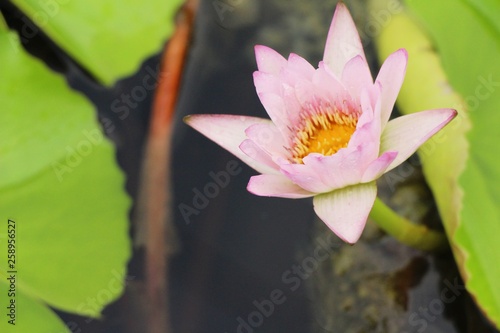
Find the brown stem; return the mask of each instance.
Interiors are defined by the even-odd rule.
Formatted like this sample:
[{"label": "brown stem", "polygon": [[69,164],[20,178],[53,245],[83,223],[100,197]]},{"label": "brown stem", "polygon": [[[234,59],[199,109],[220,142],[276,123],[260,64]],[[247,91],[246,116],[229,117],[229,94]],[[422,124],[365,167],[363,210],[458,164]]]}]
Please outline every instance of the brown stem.
[{"label": "brown stem", "polygon": [[145,156],[141,178],[141,187],[138,208],[138,221],[137,236],[140,242],[142,236],[146,249],[146,287],[148,326],[148,333],[167,333],[172,332],[168,299],[168,263],[171,256],[176,250],[177,239],[172,219],[171,198],[171,171],[170,166],[172,121],[179,90],[181,77],[191,35],[197,2],[188,0],[179,13],[176,29],[167,45],[161,61],[161,70],[155,95]]}]

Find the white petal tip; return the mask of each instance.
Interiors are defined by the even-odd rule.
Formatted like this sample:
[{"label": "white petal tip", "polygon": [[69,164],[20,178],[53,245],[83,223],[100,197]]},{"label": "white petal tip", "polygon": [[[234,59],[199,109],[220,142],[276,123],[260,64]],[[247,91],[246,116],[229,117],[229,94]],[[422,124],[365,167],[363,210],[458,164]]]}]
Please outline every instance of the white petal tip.
[{"label": "white petal tip", "polygon": [[206,122],[206,123],[210,123],[211,120],[219,117],[223,117],[225,115],[211,114],[194,114],[192,115],[188,115],[184,117],[183,118],[184,123],[196,129],[196,126],[201,123],[202,124]]},{"label": "white petal tip", "polygon": [[332,230],[338,237],[346,243],[350,245],[354,245],[359,239],[362,233],[362,232],[357,233],[343,234],[339,232],[334,232],[336,231]]},{"label": "white petal tip", "polygon": [[350,16],[349,10],[343,2],[344,1],[339,1],[336,6],[336,8],[335,12],[339,11],[339,15],[340,13],[344,14],[346,13]]},{"label": "white petal tip", "polygon": [[292,183],[292,182],[282,175],[262,174],[263,175],[252,176],[247,186],[247,190],[254,195],[272,197],[277,197],[295,199],[310,197],[314,195],[314,193],[309,192]]},{"label": "white petal tip", "polygon": [[393,53],[402,54],[407,60],[408,58],[408,53],[406,49],[405,48],[401,48],[399,49]]},{"label": "white petal tip", "polygon": [[314,197],[314,210],[319,217],[334,233],[346,243],[353,244],[358,241],[365,227],[368,216],[376,197],[377,188],[374,182],[370,183],[362,184],[348,187],[328,193],[320,195]]},{"label": "white petal tip", "polygon": [[254,48],[257,65],[259,71],[269,73],[273,73],[275,74],[279,72],[282,67],[286,65],[286,59],[277,52],[271,48],[263,45],[256,45]]}]

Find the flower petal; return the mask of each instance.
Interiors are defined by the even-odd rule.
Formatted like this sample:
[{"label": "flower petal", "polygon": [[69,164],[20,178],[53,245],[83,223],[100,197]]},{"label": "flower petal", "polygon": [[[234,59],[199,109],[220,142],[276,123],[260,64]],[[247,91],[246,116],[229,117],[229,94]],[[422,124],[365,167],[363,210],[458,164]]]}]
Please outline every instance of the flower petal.
[{"label": "flower petal", "polygon": [[313,200],[315,212],[324,223],[339,237],[346,242],[352,244],[358,240],[364,228],[367,219],[376,198],[377,188],[375,182],[372,182],[348,187],[328,193],[315,196]]},{"label": "flower petal", "polygon": [[245,154],[257,162],[261,164],[266,165],[276,171],[275,174],[279,174],[279,167],[273,160],[270,154],[261,148],[250,139],[245,139],[239,147]]},{"label": "flower petal", "polygon": [[313,80],[314,85],[310,87],[315,91],[315,95],[319,97],[320,99],[328,101],[332,103],[335,102],[340,102],[339,104],[344,100],[352,101],[352,98],[340,80],[340,76],[336,77],[326,66],[323,62],[319,62],[319,66],[314,75]]},{"label": "flower petal", "polygon": [[360,55],[366,62],[366,59],[360,39],[356,27],[350,14],[347,8],[343,2],[339,2],[337,5],[327,38],[323,60],[334,73],[340,78],[344,67],[349,60],[358,55]]},{"label": "flower petal", "polygon": [[263,196],[290,198],[304,198],[314,196],[314,193],[308,192],[292,182],[284,176],[280,175],[262,174],[264,175],[253,176],[251,177],[247,187],[248,191],[256,195]]},{"label": "flower petal", "polygon": [[282,83],[280,79],[276,75],[264,72],[259,71],[255,71],[253,74],[254,83],[256,90],[257,94],[264,93],[270,93],[278,95],[282,94]]},{"label": "flower petal", "polygon": [[382,128],[384,128],[389,119],[404,79],[408,59],[408,55],[406,49],[399,49],[390,55],[384,62],[380,70],[376,79],[376,82],[380,82],[382,89],[381,96],[382,100],[381,111],[381,120]]},{"label": "flower petal", "polygon": [[277,173],[274,169],[265,164],[256,161],[243,152],[239,147],[246,138],[245,130],[252,125],[256,124],[265,123],[270,124],[270,120],[261,118],[235,115],[210,114],[208,115],[193,115],[185,117],[184,121],[193,128],[236,156],[249,166],[261,173]]},{"label": "flower petal", "polygon": [[[281,163],[280,166],[282,173],[294,183],[306,190],[315,193],[321,193],[330,192],[332,189],[332,187],[324,183],[321,178],[321,174],[314,168],[308,165],[303,164],[287,163]],[[322,167],[321,171],[325,171]]]},{"label": "flower petal", "polygon": [[452,109],[434,109],[415,113],[399,117],[390,121],[385,128],[382,134],[380,152],[393,151],[397,151],[398,155],[385,171],[387,172],[400,164],[413,154],[422,144],[446,125],[457,115],[457,111]]},{"label": "flower petal", "polygon": [[315,71],[315,69],[308,61],[296,54],[292,53],[289,56],[288,60],[288,64],[287,68],[296,72],[303,76],[306,80],[311,80],[313,75]]},{"label": "flower petal", "polygon": [[245,131],[245,133],[249,139],[253,141],[256,145],[266,152],[271,156],[280,157],[284,159],[288,159],[290,157],[290,153],[285,148],[287,145],[282,135],[275,125],[271,123],[260,123],[249,126]]},{"label": "flower petal", "polygon": [[373,85],[373,79],[371,75],[370,70],[366,61],[362,57],[358,55],[347,62],[343,70],[342,74],[341,81],[350,94],[355,100],[359,102],[359,99],[362,89],[369,87]]},{"label": "flower petal", "polygon": [[[300,122],[300,113],[302,109],[302,106],[298,100],[295,87],[287,86],[289,85],[284,85],[283,88],[283,95],[282,95],[285,106],[286,113],[288,118],[288,122],[293,126]],[[291,137],[288,134],[287,137]]]},{"label": "flower petal", "polygon": [[348,186],[360,183],[363,172],[369,164],[374,158],[371,157],[372,151],[376,149],[375,144],[369,143],[364,144],[353,148],[348,148],[340,149],[336,154],[329,156],[325,156],[315,153],[310,154],[303,159],[304,164],[303,167],[309,169],[309,173],[318,178],[321,182],[327,186],[322,192],[328,192]]},{"label": "flower petal", "polygon": [[[379,156],[379,145],[381,133],[380,112],[381,103],[379,98],[377,98],[380,86],[379,83],[367,89],[363,89],[360,97],[362,113],[358,121],[356,130],[351,137],[347,147],[354,147],[365,144],[369,142],[374,144],[371,151],[371,155],[367,156],[368,159],[373,160]],[[372,98],[376,98],[375,106],[372,106]],[[375,90],[371,92],[371,94],[369,90]]]},{"label": "flower petal", "polygon": [[288,118],[287,112],[284,101],[282,97],[276,94],[272,93],[265,93],[263,92],[258,94],[258,96],[267,113],[276,127],[284,134],[288,134],[288,129],[290,122]]},{"label": "flower petal", "polygon": [[256,60],[259,71],[274,74],[278,74],[282,68],[286,66],[287,62],[286,59],[274,50],[266,46],[260,45],[256,45],[254,48],[255,52]]},{"label": "flower petal", "polygon": [[361,179],[362,182],[370,182],[378,179],[381,175],[385,173],[388,167],[397,156],[399,154],[396,152],[385,152],[378,158],[371,163],[364,172]]}]

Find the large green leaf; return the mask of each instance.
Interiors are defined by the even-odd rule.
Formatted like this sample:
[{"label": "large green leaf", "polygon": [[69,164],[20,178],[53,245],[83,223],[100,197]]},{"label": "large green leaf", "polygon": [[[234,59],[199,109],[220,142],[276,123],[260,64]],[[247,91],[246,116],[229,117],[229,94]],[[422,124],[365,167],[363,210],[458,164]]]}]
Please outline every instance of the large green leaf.
[{"label": "large green leaf", "polygon": [[[19,309],[18,318],[27,328],[18,332],[38,332],[37,320],[31,321],[32,310],[44,303],[58,309],[99,318],[102,308],[122,294],[126,266],[130,253],[128,230],[128,212],[131,202],[124,189],[124,176],[116,164],[114,147],[103,134],[97,122],[94,108],[84,96],[71,90],[63,78],[53,73],[42,63],[24,52],[17,43],[16,35],[0,27],[0,61],[2,68],[0,79],[0,187],[0,236],[6,236],[8,218],[16,222],[16,285],[20,305],[25,296],[27,306]],[[4,289],[9,274],[6,257],[5,237],[0,239],[2,258],[0,262],[0,283]],[[47,321],[53,321],[53,315],[47,315]],[[2,319],[0,326],[6,324]]]},{"label": "large green leaf", "polygon": [[[33,298],[25,295],[21,292],[16,292],[15,302],[13,306],[9,304],[11,299],[8,295],[10,286],[0,282],[0,295],[2,295],[2,319],[0,322],[0,332],[5,333],[22,333],[26,332],[49,333],[64,333],[71,332],[55,313],[46,306]],[[8,316],[12,313],[13,317],[15,312],[15,318]],[[9,306],[12,307],[12,311],[8,308]]]},{"label": "large green leaf", "polygon": [[[500,89],[500,62],[500,25],[497,19],[499,5],[498,1],[462,0],[444,0],[438,1],[422,0],[406,1],[433,41],[432,46],[425,34],[404,13],[393,16],[377,40],[380,57],[385,57],[395,48],[406,47],[411,55],[405,83],[398,100],[399,107],[405,114],[423,109],[442,107],[453,107],[458,109],[460,115],[446,129],[419,152],[427,179],[433,191],[460,270],[468,290],[474,297],[483,311],[498,327],[500,323],[500,290],[497,285],[500,280],[500,244],[497,239],[500,232],[500,156],[496,147],[500,141]],[[437,50],[439,57],[434,53],[433,48]]]},{"label": "large green leaf", "polygon": [[129,75],[136,71],[144,58],[158,52],[173,30],[173,17],[183,0],[151,0],[147,1],[129,0],[49,0],[45,1],[35,0],[12,0],[22,10],[52,39],[62,48],[100,80],[107,85],[114,83],[118,78]]}]

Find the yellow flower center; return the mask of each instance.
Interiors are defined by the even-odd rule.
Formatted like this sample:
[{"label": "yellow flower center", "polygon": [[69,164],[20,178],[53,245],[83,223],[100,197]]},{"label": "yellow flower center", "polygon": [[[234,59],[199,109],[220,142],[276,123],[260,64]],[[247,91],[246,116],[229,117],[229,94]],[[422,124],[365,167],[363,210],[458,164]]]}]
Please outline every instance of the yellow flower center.
[{"label": "yellow flower center", "polygon": [[358,114],[348,114],[327,108],[326,110],[322,109],[318,112],[313,113],[305,112],[302,118],[301,124],[296,130],[291,149],[292,159],[297,163],[303,163],[303,158],[311,153],[319,153],[326,156],[332,155],[342,148],[347,147],[350,139],[356,128],[358,118]]}]

